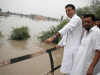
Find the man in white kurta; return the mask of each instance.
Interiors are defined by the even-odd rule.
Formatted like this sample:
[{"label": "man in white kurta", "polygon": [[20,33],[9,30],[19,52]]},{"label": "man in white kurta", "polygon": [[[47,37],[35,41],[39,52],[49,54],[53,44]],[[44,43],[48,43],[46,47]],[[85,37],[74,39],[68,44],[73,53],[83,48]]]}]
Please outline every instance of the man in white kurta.
[{"label": "man in white kurta", "polygon": [[[62,35],[60,36],[64,36],[65,38],[66,39],[62,39],[66,42],[62,44],[65,44],[64,47],[63,60],[62,61],[61,70],[59,70],[63,73],[70,74],[72,67],[72,66],[75,56],[80,44],[81,32],[81,28],[82,30],[81,26],[82,28],[81,19],[75,14],[71,19],[69,23],[62,29],[58,32]],[[66,35],[64,35],[65,33]],[[67,34],[66,33],[67,31]]]},{"label": "man in white kurta", "polygon": [[51,37],[44,42],[45,43],[51,43],[49,42],[53,41],[54,37],[56,36],[57,37],[61,36],[65,36],[65,41],[64,39],[65,43],[64,51],[63,55],[63,59],[61,67],[61,72],[66,74],[70,74],[72,67],[73,61],[75,57],[76,52],[79,47],[80,43],[81,36],[82,24],[80,17],[78,17],[75,13],[75,7],[71,4],[70,4],[65,7],[67,15],[67,16],[71,18],[71,19],[67,25],[66,25],[52,37]]},{"label": "man in white kurta", "polygon": [[[100,58],[94,69],[93,75],[99,75],[100,75]],[[99,28],[96,24],[95,27]],[[98,73],[99,74],[97,74],[97,73]]]},{"label": "man in white kurta", "polygon": [[[93,74],[93,70],[95,66],[94,63],[94,62],[99,60],[100,52],[100,30],[96,27],[98,26],[92,26],[87,34],[87,31],[85,32],[83,37],[81,41],[81,44],[77,52],[74,63],[72,70],[71,75],[88,75],[89,72],[91,73],[89,75],[92,75]],[[90,28],[88,27],[89,23],[93,22],[87,19],[91,19],[91,17],[87,17],[87,18],[86,22],[85,27]],[[98,51],[98,55],[97,53]],[[97,64],[96,62],[95,64]]]}]

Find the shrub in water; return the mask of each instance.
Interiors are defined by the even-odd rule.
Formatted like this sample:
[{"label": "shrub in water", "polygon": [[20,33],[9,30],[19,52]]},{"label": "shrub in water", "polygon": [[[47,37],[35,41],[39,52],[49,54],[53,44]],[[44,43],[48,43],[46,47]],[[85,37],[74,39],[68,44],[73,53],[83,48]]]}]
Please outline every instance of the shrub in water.
[{"label": "shrub in water", "polygon": [[3,37],[4,36],[0,30],[0,37]]},{"label": "shrub in water", "polygon": [[[63,22],[58,25],[54,27],[53,25],[50,29],[51,30],[43,31],[39,34],[43,34],[37,38],[42,42],[43,42],[47,39],[55,34],[62,28],[69,22],[68,20],[64,20]],[[61,37],[55,39],[54,38],[53,43],[58,43],[60,41]]]},{"label": "shrub in water", "polygon": [[12,35],[11,34],[11,39],[17,40],[21,40],[26,39],[30,37],[28,27],[24,26],[20,27],[22,28],[13,28]]}]

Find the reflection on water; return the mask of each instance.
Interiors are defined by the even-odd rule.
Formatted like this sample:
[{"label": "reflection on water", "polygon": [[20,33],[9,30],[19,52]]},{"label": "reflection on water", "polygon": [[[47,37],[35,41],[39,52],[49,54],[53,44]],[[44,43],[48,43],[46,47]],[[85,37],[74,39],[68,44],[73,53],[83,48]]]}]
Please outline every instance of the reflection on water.
[{"label": "reflection on water", "polygon": [[0,43],[0,50],[3,45],[4,47],[4,44]]},{"label": "reflection on water", "polygon": [[[8,60],[9,59],[18,57],[23,56],[29,54],[35,53],[41,51],[46,50],[50,48],[54,47],[54,44],[44,44],[40,42],[37,38],[37,36],[41,31],[45,31],[49,29],[52,25],[55,26],[59,24],[59,22],[53,21],[55,22],[51,21],[31,20],[31,19],[23,17],[21,18],[18,16],[10,16],[8,17],[0,17],[0,30],[4,36],[3,38],[0,38],[0,61]],[[43,54],[45,55],[42,55],[38,57],[25,60],[14,64],[3,67],[0,67],[0,75],[40,75],[48,71],[50,71],[51,68],[50,63],[49,55],[47,54]],[[12,27],[20,27],[22,26],[26,26],[28,27],[30,31],[29,32],[31,36],[28,40],[18,41],[12,40],[8,40],[10,37],[12,29],[13,31]],[[64,50],[59,50],[52,52],[54,60],[55,67],[59,65],[60,64],[61,64],[62,57],[63,51]],[[62,74],[61,74],[59,70],[60,70],[59,68],[56,72],[55,70],[55,75],[64,75]]]},{"label": "reflection on water", "polygon": [[10,44],[12,49],[25,50],[27,50],[27,46],[28,42],[26,41],[13,41],[15,40],[11,41],[13,40],[9,41],[9,45]]}]

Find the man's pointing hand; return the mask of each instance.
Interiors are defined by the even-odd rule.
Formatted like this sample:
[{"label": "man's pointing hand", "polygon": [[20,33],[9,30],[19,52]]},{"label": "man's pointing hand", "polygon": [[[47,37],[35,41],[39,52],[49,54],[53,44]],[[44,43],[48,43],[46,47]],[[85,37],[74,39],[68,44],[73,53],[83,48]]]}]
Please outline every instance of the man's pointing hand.
[{"label": "man's pointing hand", "polygon": [[54,37],[53,36],[45,40],[46,41],[42,44],[48,43],[46,44],[49,44],[53,41]]}]

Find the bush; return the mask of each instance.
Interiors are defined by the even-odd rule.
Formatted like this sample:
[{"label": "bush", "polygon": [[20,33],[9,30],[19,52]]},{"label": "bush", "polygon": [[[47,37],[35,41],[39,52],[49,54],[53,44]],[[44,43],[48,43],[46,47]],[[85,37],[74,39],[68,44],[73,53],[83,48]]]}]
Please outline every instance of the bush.
[{"label": "bush", "polygon": [[[62,28],[69,22],[68,20],[64,20],[63,22],[56,26],[54,26],[50,27],[50,30],[44,31],[43,31],[39,34],[43,34],[37,38],[42,42],[43,42],[47,39],[55,34]],[[60,41],[61,37],[55,39],[54,38],[53,43],[57,43],[56,44]]]},{"label": "bush", "polygon": [[0,37],[3,37],[4,36],[0,30]]},{"label": "bush", "polygon": [[13,28],[12,35],[11,34],[11,39],[15,40],[19,40],[28,39],[30,37],[28,27],[24,26],[20,27],[22,28]]}]

